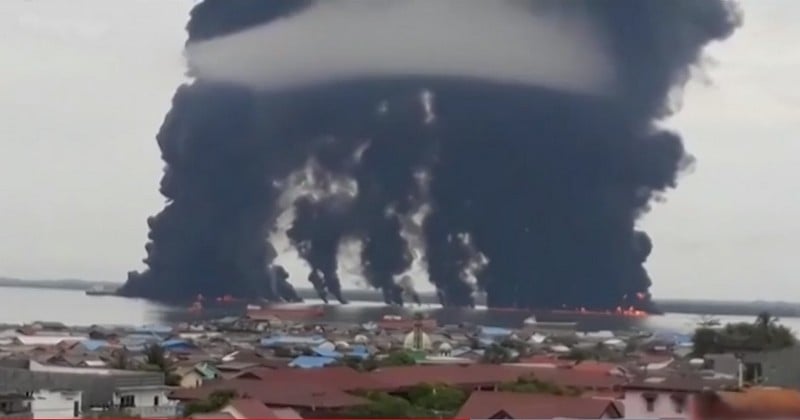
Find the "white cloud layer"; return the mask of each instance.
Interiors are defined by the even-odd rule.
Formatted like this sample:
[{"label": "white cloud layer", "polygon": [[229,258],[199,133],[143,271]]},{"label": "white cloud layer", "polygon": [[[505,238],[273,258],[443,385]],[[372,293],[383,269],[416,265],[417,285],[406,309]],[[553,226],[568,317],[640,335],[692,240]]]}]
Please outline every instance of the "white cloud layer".
[{"label": "white cloud layer", "polygon": [[612,85],[614,71],[602,45],[600,33],[578,14],[555,10],[533,14],[525,2],[502,0],[410,0],[406,1],[370,0],[371,7],[364,7],[364,0],[325,0],[294,16],[234,34],[194,44],[188,48],[187,56],[195,75],[208,79],[238,83],[261,89],[274,89],[332,81],[369,77],[416,76],[450,76],[545,86],[574,92],[603,93]]}]

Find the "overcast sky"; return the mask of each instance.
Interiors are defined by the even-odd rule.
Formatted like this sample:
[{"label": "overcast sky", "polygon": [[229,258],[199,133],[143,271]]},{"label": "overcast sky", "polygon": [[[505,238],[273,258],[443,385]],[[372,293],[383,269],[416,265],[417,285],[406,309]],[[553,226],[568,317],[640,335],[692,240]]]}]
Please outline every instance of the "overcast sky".
[{"label": "overcast sky", "polygon": [[[122,282],[128,269],[140,268],[147,228],[144,219],[162,209],[163,201],[157,191],[162,165],[154,136],[167,110],[175,87],[183,80],[183,29],[192,0],[1,0],[0,5],[0,275],[29,278],[77,278]],[[800,300],[797,259],[800,252],[800,206],[798,172],[800,158],[800,52],[799,3],[795,0],[744,0],[745,26],[724,44],[712,46],[708,52],[714,63],[706,71],[713,84],[691,83],[685,94],[683,111],[667,123],[684,134],[688,149],[699,159],[696,167],[642,223],[656,244],[648,267],[655,282],[653,292],[660,297]]]}]

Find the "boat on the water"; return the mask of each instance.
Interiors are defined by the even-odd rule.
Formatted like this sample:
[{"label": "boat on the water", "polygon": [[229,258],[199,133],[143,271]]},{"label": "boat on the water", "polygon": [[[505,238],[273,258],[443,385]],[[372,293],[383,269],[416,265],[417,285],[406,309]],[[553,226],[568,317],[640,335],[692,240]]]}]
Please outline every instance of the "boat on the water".
[{"label": "boat on the water", "polygon": [[86,296],[112,296],[117,294],[117,290],[110,290],[105,288],[101,286],[95,286],[90,289],[85,291]]},{"label": "boat on the water", "polygon": [[419,326],[425,330],[435,330],[438,326],[436,319],[421,317],[423,318],[409,318],[396,315],[384,315],[383,318],[376,323],[379,328],[386,330],[409,330]]},{"label": "boat on the water", "polygon": [[584,316],[612,316],[639,317],[647,317],[650,313],[632,307],[626,308],[617,307],[615,310],[593,310],[584,308],[574,309],[560,309],[552,310],[551,313],[557,315]]},{"label": "boat on the water", "polygon": [[486,310],[492,312],[501,312],[518,313],[524,312],[529,314],[530,310],[528,309],[516,308],[510,307],[506,308],[502,307],[490,307]]},{"label": "boat on the water", "polygon": [[248,319],[259,320],[267,320],[277,318],[281,320],[298,321],[313,319],[324,316],[324,308],[320,305],[288,304],[278,304],[265,306],[255,305],[247,305],[246,311]]},{"label": "boat on the water", "polygon": [[573,329],[577,328],[578,324],[577,322],[567,321],[542,321],[538,320],[534,315],[532,315],[523,321],[523,325],[527,327],[543,328],[548,329]]}]

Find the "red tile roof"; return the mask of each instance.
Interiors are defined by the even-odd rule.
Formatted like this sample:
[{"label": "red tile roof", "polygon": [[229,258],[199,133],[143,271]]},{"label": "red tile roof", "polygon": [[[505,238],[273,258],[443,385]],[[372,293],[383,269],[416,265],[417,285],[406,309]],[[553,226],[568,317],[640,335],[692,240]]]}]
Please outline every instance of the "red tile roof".
[{"label": "red tile roof", "polygon": [[620,377],[601,373],[576,371],[569,369],[535,368],[531,367],[503,365],[476,364],[464,366],[453,365],[413,366],[392,367],[379,369],[369,374],[383,385],[384,389],[397,389],[410,387],[423,383],[447,383],[452,385],[473,387],[490,386],[506,382],[514,381],[521,377],[531,375],[541,380],[553,382],[562,386],[571,386],[581,388],[591,388],[608,389],[620,386],[625,383],[625,379]]},{"label": "red tile roof", "polygon": [[288,368],[282,369],[260,368],[249,369],[233,377],[234,380],[255,380],[261,383],[276,383],[308,384],[313,387],[319,384],[326,384],[330,387],[341,390],[372,389],[377,389],[381,388],[372,377],[348,367],[339,366],[316,369],[302,369]]},{"label": "red tile roof", "polygon": [[302,419],[303,417],[296,411],[290,408],[273,408],[272,410],[278,418],[283,419]]},{"label": "red tile roof", "polygon": [[296,369],[262,370],[262,379],[237,379],[206,381],[202,387],[193,389],[181,389],[171,392],[170,398],[181,400],[191,400],[206,399],[214,390],[233,390],[241,397],[250,397],[270,406],[309,408],[338,408],[362,405],[366,403],[365,399],[351,395],[345,392],[360,389],[384,389],[367,375],[346,367],[331,367],[318,369]]},{"label": "red tile roof", "polygon": [[333,367],[317,369],[257,369],[250,372],[251,378],[206,381],[202,387],[193,389],[180,389],[173,392],[169,397],[180,400],[191,400],[206,399],[214,390],[234,390],[241,397],[248,396],[268,405],[292,407],[309,407],[313,405],[320,408],[350,407],[363,404],[366,400],[346,393],[357,390],[374,390],[395,391],[425,383],[442,383],[469,388],[488,387],[516,380],[521,377],[531,376],[560,385],[585,389],[608,390],[616,389],[625,382],[624,378],[601,373],[576,371],[569,369],[537,368],[500,365],[475,364],[466,366],[448,365],[387,367],[368,373],[362,373],[347,367]]},{"label": "red tile roof", "polygon": [[546,355],[534,355],[532,356],[520,358],[519,363],[526,364],[552,365],[555,367],[567,367],[575,365],[575,361],[559,359],[557,357]]},{"label": "red tile roof", "polygon": [[210,413],[197,413],[190,416],[189,418],[194,419],[222,420],[225,419],[234,419],[234,417],[228,413],[216,412],[212,412]]},{"label": "red tile roof", "polygon": [[577,371],[581,371],[603,373],[609,373],[620,368],[619,364],[605,362],[593,361],[585,361],[573,365],[572,369]]},{"label": "red tile roof", "polygon": [[[258,400],[249,398],[239,398],[231,401],[228,405],[232,409],[246,419],[274,419],[279,417],[263,403]],[[221,411],[227,411],[225,408]]]},{"label": "red tile roof", "polygon": [[593,418],[622,418],[621,408],[612,401],[602,399],[560,396],[541,394],[536,394],[505,392],[494,392],[474,391],[459,411],[456,418],[480,418],[489,419],[502,412],[513,418],[520,419],[547,418],[562,417],[588,419]]},{"label": "red tile roof", "polygon": [[268,379],[275,370],[271,368],[265,367],[252,367],[236,373],[231,376],[234,379],[250,379],[263,380]]},{"label": "red tile roof", "polygon": [[207,399],[216,390],[231,390],[236,392],[240,397],[253,399],[271,407],[279,407],[332,409],[357,406],[367,404],[367,400],[347,393],[329,385],[321,383],[315,385],[303,384],[296,384],[291,382],[279,383],[270,383],[262,381],[244,380],[228,380],[224,381],[211,381],[198,388],[190,389],[181,389],[171,392],[170,398],[184,401],[201,400]]}]

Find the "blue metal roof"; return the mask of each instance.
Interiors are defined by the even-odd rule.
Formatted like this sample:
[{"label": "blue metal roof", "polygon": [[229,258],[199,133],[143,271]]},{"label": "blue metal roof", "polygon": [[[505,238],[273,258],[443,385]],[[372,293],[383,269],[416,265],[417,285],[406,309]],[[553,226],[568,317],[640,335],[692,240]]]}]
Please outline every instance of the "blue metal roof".
[{"label": "blue metal roof", "polygon": [[95,351],[101,348],[108,346],[109,344],[107,341],[103,340],[96,340],[91,339],[87,340],[84,340],[79,343],[84,346],[87,350],[91,351]]},{"label": "blue metal roof", "polygon": [[193,347],[193,345],[185,340],[179,339],[170,339],[162,342],[160,344],[161,347]]},{"label": "blue metal roof", "polygon": [[360,344],[356,344],[356,345],[351,346],[350,351],[351,353],[356,354],[368,354],[369,352],[368,348],[364,345]]},{"label": "blue metal roof", "polygon": [[512,334],[512,330],[504,328],[496,327],[484,326],[480,326],[480,334],[486,336],[492,336],[496,337],[503,336],[508,336]]},{"label": "blue metal roof", "polygon": [[173,327],[166,325],[144,325],[134,328],[134,331],[138,333],[164,334],[172,333]]},{"label": "blue metal roof", "polygon": [[496,341],[491,337],[481,337],[477,339],[479,343],[484,346],[489,346],[496,343]]},{"label": "blue metal roof", "polygon": [[290,367],[305,368],[321,368],[335,362],[336,360],[332,358],[328,357],[304,356],[299,356],[291,361],[289,364]]},{"label": "blue metal roof", "polygon": [[338,351],[325,349],[318,347],[313,349],[314,352],[317,356],[329,358],[340,358],[344,355]]},{"label": "blue metal roof", "polygon": [[125,342],[137,342],[141,343],[154,342],[159,342],[163,340],[163,338],[155,334],[151,333],[135,333],[133,334],[129,334],[121,338],[120,341]]},{"label": "blue metal roof", "polygon": [[301,345],[316,346],[326,342],[325,338],[318,336],[275,336],[263,338],[260,341],[261,346],[266,347],[280,345]]}]

